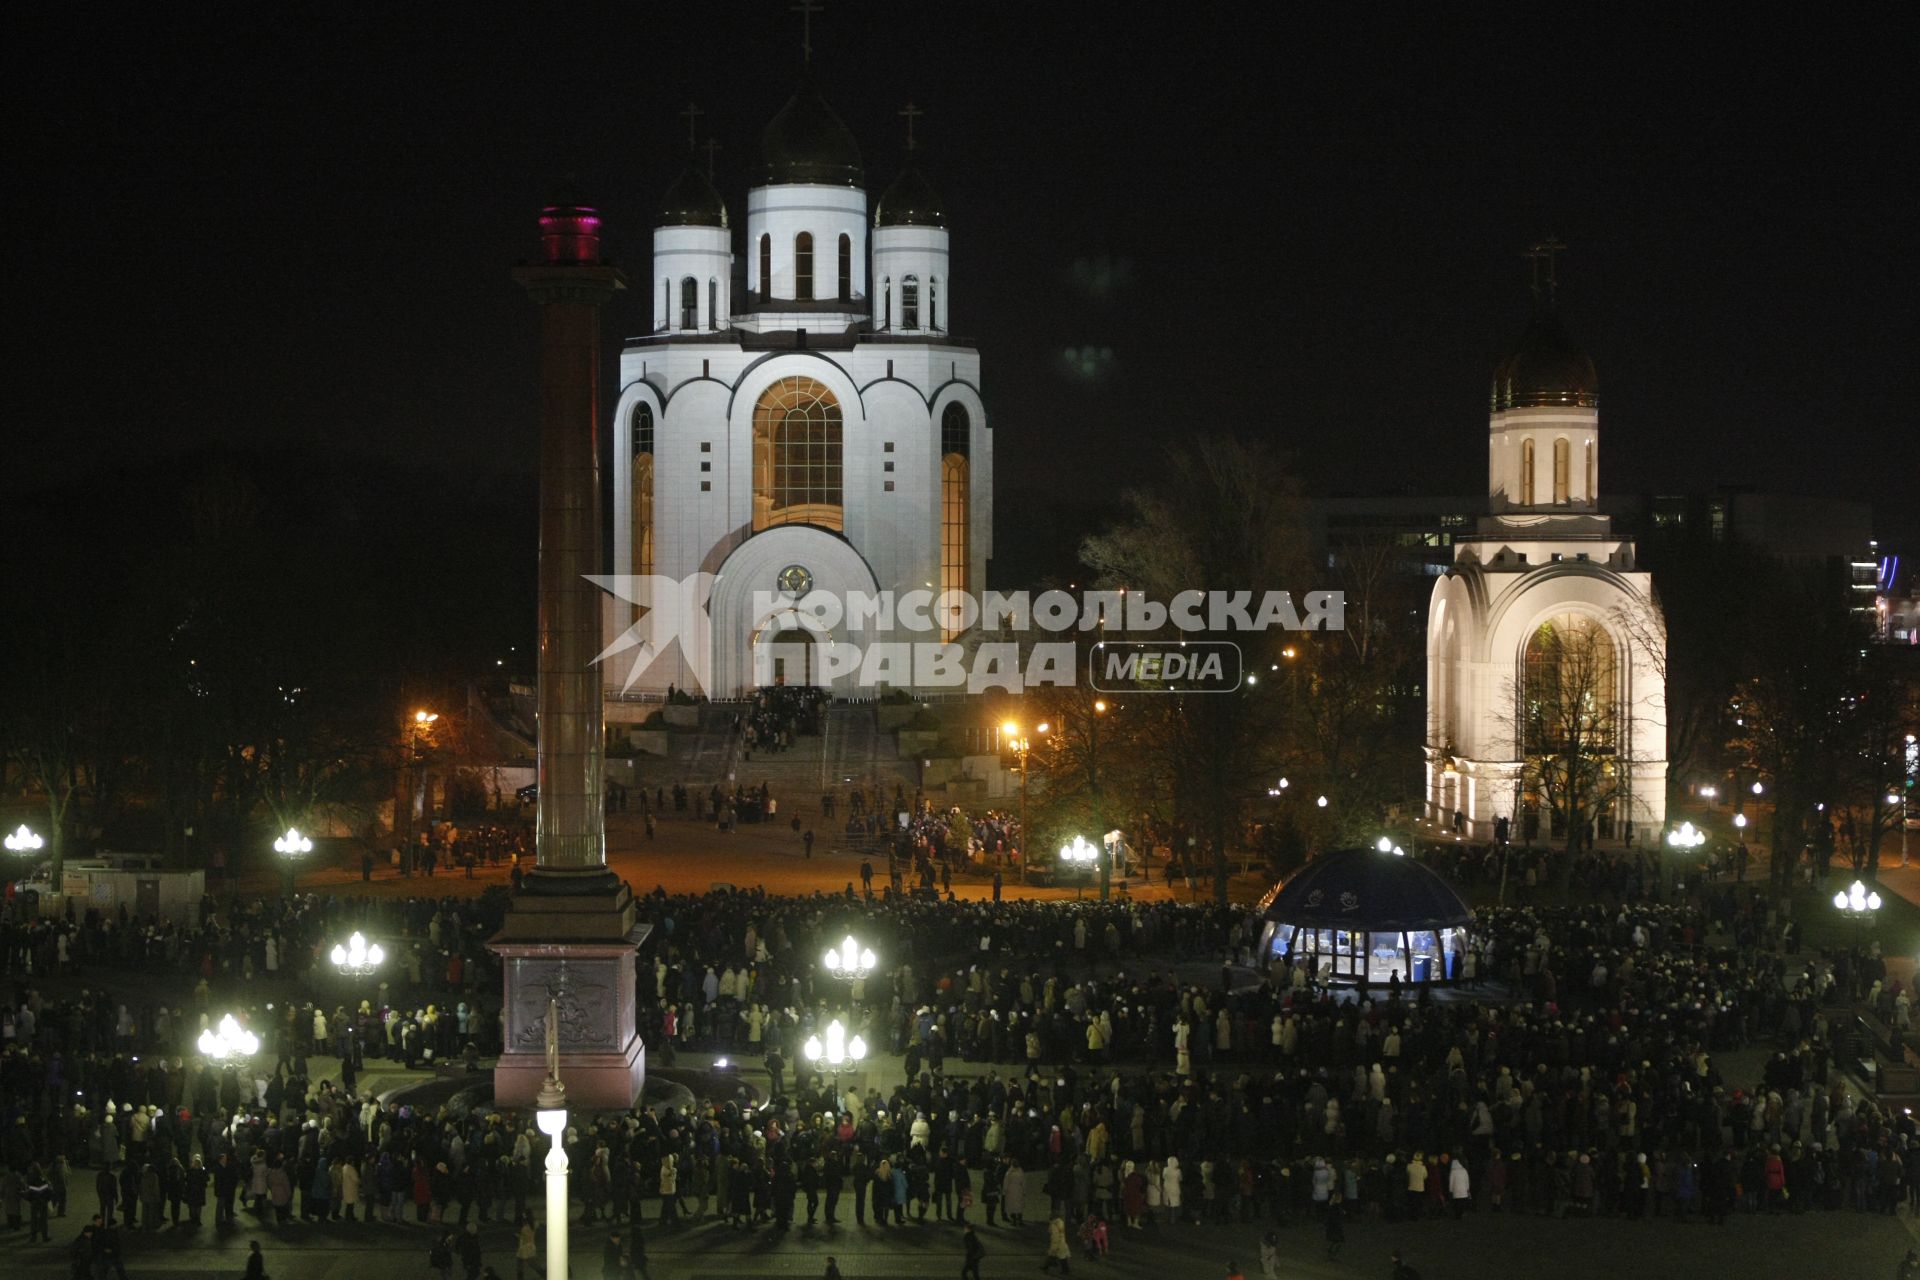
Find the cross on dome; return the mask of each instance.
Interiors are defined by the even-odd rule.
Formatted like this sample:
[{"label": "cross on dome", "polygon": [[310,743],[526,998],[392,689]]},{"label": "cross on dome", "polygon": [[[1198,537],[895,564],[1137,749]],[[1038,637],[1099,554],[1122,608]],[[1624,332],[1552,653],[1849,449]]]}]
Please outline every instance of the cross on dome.
[{"label": "cross on dome", "polygon": [[1549,303],[1556,301],[1557,283],[1557,256],[1568,247],[1555,236],[1550,234],[1529,247],[1523,254],[1531,263],[1531,288],[1536,299],[1541,294],[1541,262],[1546,264],[1546,296]]},{"label": "cross on dome", "polygon": [[790,11],[801,13],[803,17],[803,58],[806,65],[810,66],[813,47],[811,43],[811,17],[816,13],[823,12],[825,7],[812,0],[800,0],[800,2],[790,7]]},{"label": "cross on dome", "polygon": [[915,136],[915,121],[926,112],[918,107],[910,100],[897,114],[907,121],[907,129],[906,150],[911,153],[917,149],[917,144]]}]

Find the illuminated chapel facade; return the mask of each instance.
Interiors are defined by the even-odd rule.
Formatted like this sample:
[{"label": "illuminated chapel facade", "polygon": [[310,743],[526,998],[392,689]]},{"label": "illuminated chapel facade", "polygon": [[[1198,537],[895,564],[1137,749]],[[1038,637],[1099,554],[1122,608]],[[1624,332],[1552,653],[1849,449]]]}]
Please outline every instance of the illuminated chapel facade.
[{"label": "illuminated chapel facade", "polygon": [[1457,539],[1453,565],[1436,583],[1429,604],[1424,808],[1428,821],[1466,841],[1508,839],[1565,846],[1570,825],[1595,842],[1649,847],[1660,840],[1666,817],[1667,743],[1665,636],[1649,573],[1637,568],[1633,541],[1615,534],[1597,503],[1600,449],[1597,377],[1591,359],[1574,344],[1559,318],[1550,279],[1517,349],[1494,372],[1489,433],[1489,511],[1472,536]]}]

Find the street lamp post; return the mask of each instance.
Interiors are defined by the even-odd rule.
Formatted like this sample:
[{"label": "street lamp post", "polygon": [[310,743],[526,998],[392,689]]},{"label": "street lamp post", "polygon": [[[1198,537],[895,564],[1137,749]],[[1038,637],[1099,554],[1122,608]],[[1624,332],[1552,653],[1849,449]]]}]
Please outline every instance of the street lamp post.
[{"label": "street lamp post", "polygon": [[295,888],[295,860],[313,851],[313,841],[291,826],[285,834],[274,841],[273,849],[283,858],[284,878],[284,896],[291,898]]},{"label": "street lamp post", "polygon": [[[44,838],[30,830],[26,825],[22,824],[17,830],[5,836],[4,845],[8,851],[28,857],[37,852],[44,846]],[[58,891],[58,886],[53,886],[53,891]]]},{"label": "street lamp post", "polygon": [[569,1185],[569,1163],[563,1140],[567,1123],[566,1090],[558,1075],[558,1018],[557,999],[550,999],[546,1027],[547,1076],[536,1098],[536,1120],[539,1130],[549,1138],[550,1144],[545,1160],[546,1182],[546,1274],[549,1280],[564,1280],[568,1273],[569,1251],[568,1226]]},{"label": "street lamp post", "polygon": [[197,1040],[197,1047],[202,1054],[218,1062],[236,1058],[250,1057],[259,1051],[260,1043],[258,1036],[241,1026],[232,1014],[225,1014],[216,1027],[203,1030]]},{"label": "street lamp post", "polygon": [[344,976],[360,978],[370,975],[385,961],[384,949],[377,943],[369,944],[360,931],[355,931],[346,943],[333,945],[329,958],[336,969]]},{"label": "street lamp post", "polygon": [[1098,859],[1102,857],[1102,851],[1085,840],[1082,836],[1076,835],[1070,843],[1063,844],[1059,851],[1059,861],[1075,868],[1075,879],[1076,901],[1081,899],[1087,869]]},{"label": "street lamp post", "polygon": [[1855,880],[1847,890],[1836,892],[1832,899],[1834,906],[1844,917],[1857,923],[1864,932],[1873,922],[1882,903],[1879,893],[1867,889],[1860,880]]},{"label": "street lamp post", "polygon": [[831,1021],[825,1031],[824,1039],[818,1034],[810,1036],[803,1046],[803,1053],[809,1062],[818,1065],[824,1064],[830,1070],[836,1111],[841,1108],[838,1093],[838,1074],[842,1067],[855,1067],[867,1055],[867,1047],[862,1037],[856,1034],[849,1037],[844,1025],[836,1018]]},{"label": "street lamp post", "polygon": [[866,978],[876,966],[877,958],[871,948],[862,948],[850,934],[837,947],[824,951],[822,963],[831,976],[852,982]]},{"label": "street lamp post", "polygon": [[[1020,868],[1022,885],[1028,882],[1027,870],[1028,862],[1027,813],[1029,739],[1021,733],[1017,723],[1010,720],[1001,726],[1011,748],[1017,752],[1020,766],[1019,832]],[[1049,726],[1043,721],[1037,728],[1043,735]]]}]

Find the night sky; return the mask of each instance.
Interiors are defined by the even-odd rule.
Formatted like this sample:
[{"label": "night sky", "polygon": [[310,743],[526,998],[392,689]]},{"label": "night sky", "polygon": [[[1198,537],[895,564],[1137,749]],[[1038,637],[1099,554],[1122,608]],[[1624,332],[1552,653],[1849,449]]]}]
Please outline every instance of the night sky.
[{"label": "night sky", "polygon": [[[1750,11],[1751,30],[1622,8],[1503,15],[1469,6],[860,5],[838,0],[815,20],[815,75],[862,145],[875,198],[902,163],[902,103],[922,106],[923,169],[947,199],[954,246],[953,328],[980,345],[996,447],[1001,547],[1017,554],[1024,513],[1067,494],[1087,505],[1149,474],[1159,444],[1202,429],[1269,436],[1321,493],[1481,490],[1488,372],[1526,318],[1525,243],[1549,231],[1563,238],[1562,309],[1600,368],[1604,489],[1673,492],[1724,482],[1873,500],[1885,536],[1912,537],[1916,485],[1912,45],[1835,10]],[[686,159],[682,105],[699,102],[739,241],[757,137],[800,73],[799,16],[771,3],[300,11],[296,5],[138,11],[43,5],[10,16],[7,247],[11,300],[6,485],[70,484],[103,461],[253,440],[415,465],[530,473],[535,455],[534,312],[506,271],[532,252],[537,206],[570,171],[604,211],[611,255],[645,273],[652,210]],[[644,288],[615,305],[611,338],[651,325]]]}]

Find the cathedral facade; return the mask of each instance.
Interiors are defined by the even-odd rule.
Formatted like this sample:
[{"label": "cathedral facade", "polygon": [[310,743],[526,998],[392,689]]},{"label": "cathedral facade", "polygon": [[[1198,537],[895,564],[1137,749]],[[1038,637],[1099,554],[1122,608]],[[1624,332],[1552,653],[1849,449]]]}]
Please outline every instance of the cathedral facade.
[{"label": "cathedral facade", "polygon": [[1489,433],[1489,509],[1472,536],[1457,539],[1452,567],[1435,583],[1429,611],[1425,808],[1427,820],[1465,839],[1654,845],[1663,833],[1667,784],[1665,634],[1650,575],[1636,566],[1634,542],[1616,535],[1597,505],[1600,447],[1597,377],[1591,359],[1573,343],[1557,313],[1550,279],[1517,349],[1494,372]]},{"label": "cathedral facade", "polygon": [[[946,210],[912,159],[870,210],[864,162],[853,136],[809,81],[764,130],[741,235],[711,177],[692,161],[662,200],[653,231],[651,330],[624,343],[613,431],[613,566],[616,577],[704,584],[690,599],[700,624],[644,656],[631,682],[616,664],[607,684],[656,695],[669,687],[729,699],[769,683],[811,683],[848,695],[868,684],[859,671],[828,659],[838,645],[869,648],[893,630],[874,617],[833,618],[791,607],[814,592],[843,599],[915,592],[979,594],[992,550],[992,437],[981,396],[978,352],[953,336],[955,305]],[[603,629],[610,646],[650,608],[649,602],[609,597]],[[962,640],[958,626],[910,636],[923,643]],[[886,682],[910,687],[911,676],[895,671]]]}]

